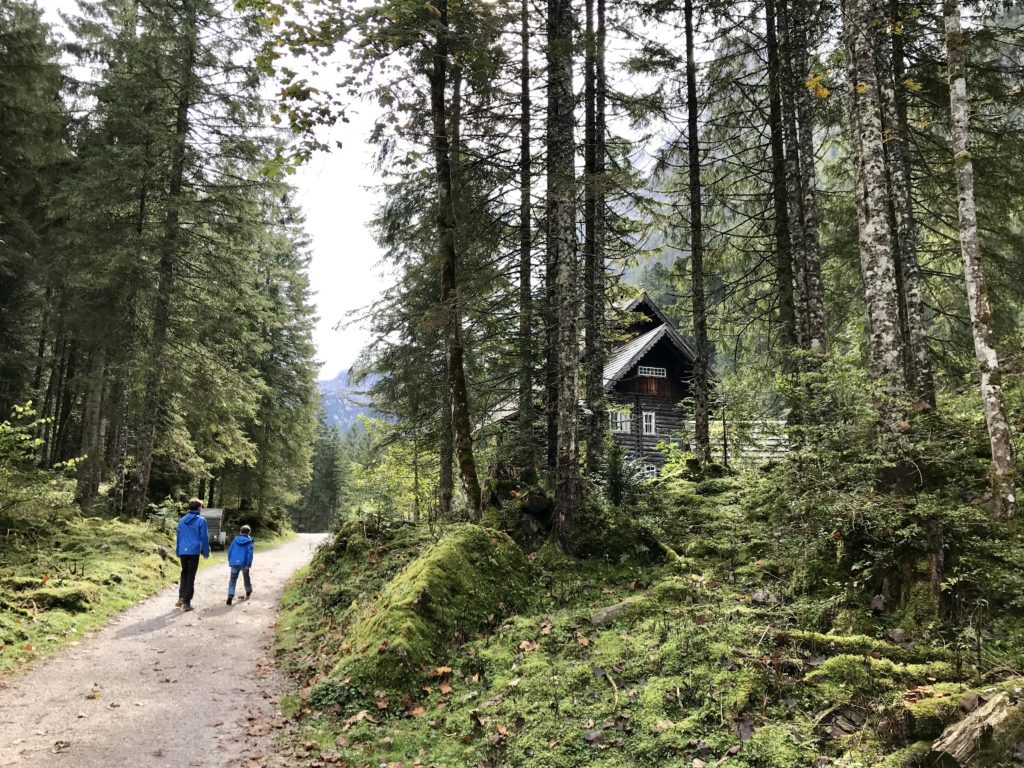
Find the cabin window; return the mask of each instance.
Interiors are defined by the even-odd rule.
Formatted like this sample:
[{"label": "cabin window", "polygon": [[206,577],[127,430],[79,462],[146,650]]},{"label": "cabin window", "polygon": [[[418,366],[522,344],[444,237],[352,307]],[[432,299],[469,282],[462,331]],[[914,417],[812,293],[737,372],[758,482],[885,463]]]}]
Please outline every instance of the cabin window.
[{"label": "cabin window", "polygon": [[643,479],[652,479],[658,476],[658,469],[655,465],[645,462],[640,464],[637,470],[637,475]]},{"label": "cabin window", "polygon": [[646,411],[643,414],[643,435],[656,435],[656,412]]},{"label": "cabin window", "polygon": [[663,367],[639,366],[638,371],[638,376],[646,377],[667,378],[667,369]]},{"label": "cabin window", "polygon": [[620,409],[612,409],[608,411],[609,419],[609,427],[611,432],[620,433],[631,433],[632,412],[630,408],[622,408]]}]

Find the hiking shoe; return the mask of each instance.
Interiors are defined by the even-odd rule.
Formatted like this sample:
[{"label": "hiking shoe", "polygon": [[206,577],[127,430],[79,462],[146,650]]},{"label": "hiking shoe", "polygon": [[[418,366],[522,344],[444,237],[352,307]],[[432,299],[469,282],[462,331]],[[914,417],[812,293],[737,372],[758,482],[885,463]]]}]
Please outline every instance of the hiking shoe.
[{"label": "hiking shoe", "polygon": [[226,604],[230,606],[231,605],[232,605],[233,600],[233,596],[228,596],[226,600]]},{"label": "hiking shoe", "polygon": [[251,591],[246,593],[245,597],[247,600],[251,598],[252,593]]},{"label": "hiking shoe", "polygon": [[183,607],[184,602],[182,602],[184,601],[180,599],[176,602],[175,607],[179,608]]},{"label": "hiking shoe", "polygon": [[183,608],[182,607],[183,612],[189,612],[194,610],[190,603],[184,603]]}]

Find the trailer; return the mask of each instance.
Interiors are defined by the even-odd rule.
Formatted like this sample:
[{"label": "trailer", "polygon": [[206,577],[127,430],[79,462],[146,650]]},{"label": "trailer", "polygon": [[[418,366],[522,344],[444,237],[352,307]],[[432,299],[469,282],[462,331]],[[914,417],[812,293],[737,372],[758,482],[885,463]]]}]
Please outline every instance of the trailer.
[{"label": "trailer", "polygon": [[224,508],[215,508],[211,507],[202,509],[201,514],[207,522],[208,529],[209,543],[212,548],[223,550],[227,542],[227,534],[224,528]]}]

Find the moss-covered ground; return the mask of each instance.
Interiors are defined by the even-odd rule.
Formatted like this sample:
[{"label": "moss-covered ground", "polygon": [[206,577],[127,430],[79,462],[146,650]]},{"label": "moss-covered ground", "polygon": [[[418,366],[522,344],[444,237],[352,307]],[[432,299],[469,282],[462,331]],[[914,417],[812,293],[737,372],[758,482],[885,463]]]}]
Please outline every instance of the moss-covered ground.
[{"label": "moss-covered ground", "polygon": [[[504,543],[494,531],[469,536],[482,560],[464,563],[465,549],[443,538],[465,536],[465,528],[437,536],[420,527],[375,528],[349,521],[289,587],[278,629],[277,654],[296,679],[296,693],[287,698],[286,715],[301,720],[309,765],[574,768],[578,766],[734,766],[738,768],[921,766],[934,737],[988,691],[999,689],[1020,696],[1018,618],[1008,614],[983,628],[984,644],[912,618],[912,606],[878,615],[869,609],[870,593],[860,600],[812,582],[819,571],[793,554],[802,548],[791,532],[758,518],[744,500],[753,482],[722,478],[712,484],[676,483],[671,492],[672,522],[659,532],[679,557],[660,563],[568,559],[547,545],[530,558],[528,569],[489,553]],[[412,634],[421,639],[405,649],[401,675],[380,671],[379,660]],[[433,613],[409,602],[422,593],[452,610]],[[469,570],[454,580],[427,571],[452,567],[451,558]],[[477,593],[465,595],[465,577],[481,578]],[[425,640],[424,625],[439,631]]]},{"label": "moss-covered ground", "polygon": [[[149,525],[97,518],[70,516],[58,524],[46,541],[10,535],[0,548],[0,672],[8,672],[51,653],[67,642],[76,642],[85,633],[102,625],[113,615],[129,607],[176,579],[179,567],[173,556],[173,537]],[[161,557],[161,546],[168,557]]]}]

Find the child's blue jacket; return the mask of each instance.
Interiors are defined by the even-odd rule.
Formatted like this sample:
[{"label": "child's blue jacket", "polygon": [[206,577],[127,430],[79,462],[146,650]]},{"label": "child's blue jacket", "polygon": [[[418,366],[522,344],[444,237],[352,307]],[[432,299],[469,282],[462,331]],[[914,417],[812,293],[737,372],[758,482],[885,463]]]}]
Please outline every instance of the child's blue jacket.
[{"label": "child's blue jacket", "polygon": [[236,568],[246,568],[251,567],[253,561],[254,543],[251,537],[245,534],[241,534],[233,538],[228,553],[228,562],[231,567]]},{"label": "child's blue jacket", "polygon": [[209,557],[210,552],[207,521],[195,511],[190,511],[178,522],[176,555],[197,555],[201,554],[205,557]]}]

